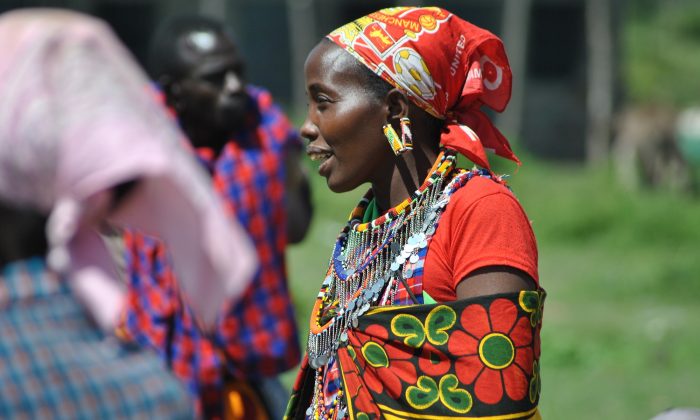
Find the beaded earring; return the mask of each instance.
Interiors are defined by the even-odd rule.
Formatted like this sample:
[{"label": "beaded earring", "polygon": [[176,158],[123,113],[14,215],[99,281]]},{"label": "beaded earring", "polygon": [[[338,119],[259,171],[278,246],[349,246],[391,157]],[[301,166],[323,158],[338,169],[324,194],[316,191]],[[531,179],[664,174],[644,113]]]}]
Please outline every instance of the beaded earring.
[{"label": "beaded earring", "polygon": [[383,132],[389,143],[391,148],[395,155],[399,155],[406,151],[406,149],[403,144],[396,131],[390,123],[388,123],[383,126]]},{"label": "beaded earring", "polygon": [[409,117],[400,117],[401,135],[401,140],[404,149],[408,150],[412,150],[413,143],[412,142],[412,133],[410,127],[411,123]]}]

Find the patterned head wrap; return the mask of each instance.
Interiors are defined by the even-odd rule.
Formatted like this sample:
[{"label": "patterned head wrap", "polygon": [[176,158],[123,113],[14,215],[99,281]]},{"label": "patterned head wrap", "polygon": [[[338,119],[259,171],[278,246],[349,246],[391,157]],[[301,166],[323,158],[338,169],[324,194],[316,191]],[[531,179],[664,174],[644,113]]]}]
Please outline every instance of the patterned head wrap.
[{"label": "patterned head wrap", "polygon": [[413,102],[435,117],[446,120],[446,128],[440,139],[443,146],[457,150],[478,165],[488,168],[489,164],[484,148],[520,164],[508,142],[481,109],[482,104],[501,113],[505,108],[511,96],[511,71],[501,40],[491,33],[473,25],[439,7],[395,7],[377,11],[338,28],[329,34],[328,38],[350,53],[370,69],[389,83],[405,92]]},{"label": "patterned head wrap", "polygon": [[66,272],[74,289],[104,328],[115,322],[123,300],[107,250],[93,229],[96,208],[103,208],[110,188],[128,181],[139,180],[137,187],[108,219],[135,228],[164,239],[172,252],[178,277],[190,304],[204,326],[212,325],[226,299],[242,294],[255,268],[255,255],[245,233],[227,217],[202,169],[182,145],[182,136],[162,108],[153,99],[148,80],[128,52],[102,22],[77,13],[46,9],[30,9],[4,13],[0,19],[0,198],[11,204],[34,208],[48,215],[47,238],[50,249],[48,260],[53,269]]}]

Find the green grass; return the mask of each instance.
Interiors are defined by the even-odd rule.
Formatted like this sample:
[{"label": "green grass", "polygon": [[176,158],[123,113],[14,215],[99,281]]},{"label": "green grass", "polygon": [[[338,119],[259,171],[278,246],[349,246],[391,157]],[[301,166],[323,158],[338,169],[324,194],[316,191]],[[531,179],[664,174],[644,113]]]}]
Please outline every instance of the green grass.
[{"label": "green grass", "polygon": [[[618,186],[607,168],[591,169],[540,162],[525,156],[523,167],[510,179],[510,183],[529,215],[538,238],[541,283],[548,291],[542,337],[543,392],[540,409],[546,419],[646,419],[671,406],[700,406],[700,225],[700,200],[659,192],[627,193]],[[332,245],[348,214],[365,189],[338,196],[329,192],[323,179],[314,174],[313,183],[316,214],[310,233],[305,241],[289,250],[288,257],[292,291],[304,345],[308,327],[308,315],[328,263]],[[290,385],[294,375],[290,372],[284,379]]]}]

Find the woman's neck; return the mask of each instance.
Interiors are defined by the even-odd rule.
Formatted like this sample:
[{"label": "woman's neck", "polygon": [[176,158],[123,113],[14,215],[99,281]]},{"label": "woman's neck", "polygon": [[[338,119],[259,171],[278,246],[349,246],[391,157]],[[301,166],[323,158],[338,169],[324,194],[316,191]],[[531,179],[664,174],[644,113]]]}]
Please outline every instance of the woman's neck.
[{"label": "woman's neck", "polygon": [[408,197],[420,187],[425,179],[428,175],[439,153],[437,148],[426,147],[422,147],[416,144],[416,148],[399,156],[395,157],[390,173],[382,179],[372,183],[372,187],[377,206],[382,213],[396,206]]}]

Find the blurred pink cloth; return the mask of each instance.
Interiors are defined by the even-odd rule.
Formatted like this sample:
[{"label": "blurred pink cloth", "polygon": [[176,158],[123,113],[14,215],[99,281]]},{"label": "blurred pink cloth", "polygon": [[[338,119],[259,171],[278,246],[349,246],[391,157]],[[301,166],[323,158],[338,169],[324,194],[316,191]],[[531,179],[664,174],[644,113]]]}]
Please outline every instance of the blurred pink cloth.
[{"label": "blurred pink cloth", "polygon": [[[246,234],[224,211],[204,171],[181,143],[182,135],[151,96],[148,79],[108,27],[100,21],[78,13],[48,9],[25,9],[0,15],[0,198],[10,203],[35,208],[48,214],[47,233],[50,249],[48,260],[50,267],[67,274],[73,288],[103,328],[111,328],[120,313],[124,297],[123,282],[118,281],[116,268],[95,229],[102,220],[131,227],[163,239],[171,251],[175,270],[186,298],[204,329],[212,326],[224,303],[242,294],[257,266],[255,252]],[[104,214],[110,203],[109,187],[132,180],[140,181],[113,213]]]}]

